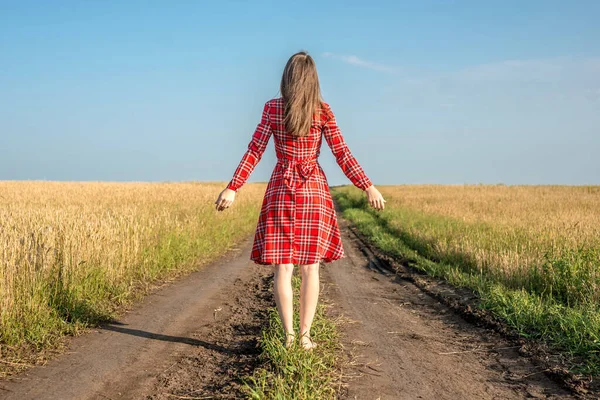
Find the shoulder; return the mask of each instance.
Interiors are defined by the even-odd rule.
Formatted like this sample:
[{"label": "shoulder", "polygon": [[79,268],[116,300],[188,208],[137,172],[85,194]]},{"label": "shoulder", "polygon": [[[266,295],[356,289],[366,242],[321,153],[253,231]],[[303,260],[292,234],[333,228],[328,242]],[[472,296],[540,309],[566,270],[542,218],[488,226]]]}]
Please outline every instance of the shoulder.
[{"label": "shoulder", "polygon": [[320,112],[319,113],[323,121],[326,122],[334,118],[334,115],[330,106],[327,102],[322,101],[321,104]]},{"label": "shoulder", "polygon": [[275,98],[268,100],[265,104],[265,109],[275,110],[278,109],[283,109],[284,107],[283,99],[281,98]]},{"label": "shoulder", "polygon": [[263,118],[266,118],[266,120],[276,122],[281,119],[284,112],[284,104],[282,98],[274,98],[265,102],[263,110]]}]

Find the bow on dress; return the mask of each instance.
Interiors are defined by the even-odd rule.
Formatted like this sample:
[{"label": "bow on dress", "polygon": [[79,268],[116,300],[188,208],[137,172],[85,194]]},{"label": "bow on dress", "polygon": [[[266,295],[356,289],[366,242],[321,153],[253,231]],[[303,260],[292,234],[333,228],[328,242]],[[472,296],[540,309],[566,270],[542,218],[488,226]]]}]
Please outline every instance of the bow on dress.
[{"label": "bow on dress", "polygon": [[313,172],[317,164],[316,158],[297,160],[290,159],[284,158],[278,159],[283,165],[284,171],[283,176],[285,183],[290,188],[293,181],[293,173],[295,168],[301,178],[300,182],[296,184],[296,188],[300,187],[305,181],[309,179]]}]

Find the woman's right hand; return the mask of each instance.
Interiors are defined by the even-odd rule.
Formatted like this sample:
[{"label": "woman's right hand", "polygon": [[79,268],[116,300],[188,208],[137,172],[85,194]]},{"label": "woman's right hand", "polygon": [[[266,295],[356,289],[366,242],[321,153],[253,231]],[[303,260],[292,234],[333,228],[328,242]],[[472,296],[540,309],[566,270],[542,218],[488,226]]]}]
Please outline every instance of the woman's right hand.
[{"label": "woman's right hand", "polygon": [[384,204],[386,201],[383,197],[382,195],[377,188],[373,185],[369,186],[365,191],[367,195],[368,201],[371,206],[378,210],[383,210],[384,208]]},{"label": "woman's right hand", "polygon": [[215,202],[217,211],[222,211],[225,209],[230,207],[233,202],[235,198],[235,191],[234,191],[230,189],[226,188],[219,194],[218,198]]}]

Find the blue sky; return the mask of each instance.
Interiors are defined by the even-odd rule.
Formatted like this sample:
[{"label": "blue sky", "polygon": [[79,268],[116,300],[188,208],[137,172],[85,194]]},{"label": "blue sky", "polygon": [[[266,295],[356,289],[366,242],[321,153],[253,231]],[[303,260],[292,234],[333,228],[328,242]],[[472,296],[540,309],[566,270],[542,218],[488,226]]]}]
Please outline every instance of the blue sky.
[{"label": "blue sky", "polygon": [[[440,1],[180,1],[0,1],[0,180],[137,181],[228,181],[247,146],[266,100],[277,96],[281,72],[288,57],[301,48],[309,51],[317,62],[324,98],[330,103],[349,146],[375,184],[429,183],[600,184],[600,1]],[[332,185],[347,183],[324,142],[320,160]],[[276,160],[271,143],[250,181],[267,181]]]}]

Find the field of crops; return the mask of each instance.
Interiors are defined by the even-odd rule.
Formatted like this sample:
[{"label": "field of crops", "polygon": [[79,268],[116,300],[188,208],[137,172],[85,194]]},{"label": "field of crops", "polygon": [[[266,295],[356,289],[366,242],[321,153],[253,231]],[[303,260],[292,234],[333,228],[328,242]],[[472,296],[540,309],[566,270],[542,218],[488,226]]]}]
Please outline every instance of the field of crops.
[{"label": "field of crops", "polygon": [[353,187],[335,188],[334,195],[346,216],[379,247],[429,273],[446,279],[456,285],[467,286],[475,290],[481,298],[481,306],[490,310],[524,335],[542,338],[558,349],[574,356],[573,370],[600,374],[600,239],[600,187],[529,186],[521,187],[475,185],[471,186],[392,186],[379,188],[387,200],[385,212],[379,213],[369,210],[361,193]]},{"label": "field of crops", "polygon": [[115,310],[142,294],[157,281],[190,271],[211,260],[251,234],[254,229],[265,184],[247,184],[234,207],[222,213],[215,212],[213,203],[224,184],[174,183],[65,183],[43,182],[0,182],[0,356],[7,364],[0,365],[0,376],[5,365],[17,365],[23,352],[49,347],[62,335],[76,332],[84,326],[109,318]]},{"label": "field of crops", "polygon": [[[94,183],[0,182],[0,361],[0,375],[11,372],[24,363],[33,363],[41,350],[54,347],[65,334],[77,333],[84,327],[110,318],[124,305],[144,294],[156,283],[190,271],[214,259],[253,232],[265,184],[247,184],[232,208],[223,213],[215,212],[213,202],[223,184],[179,183]],[[505,321],[522,335],[542,339],[570,358],[572,371],[595,375],[600,373],[600,187],[414,186],[389,186],[380,188],[387,201],[385,212],[378,212],[368,207],[364,193],[350,185],[332,189],[344,216],[384,251],[434,276],[443,278],[455,285],[469,287],[479,295],[481,306]]]}]

